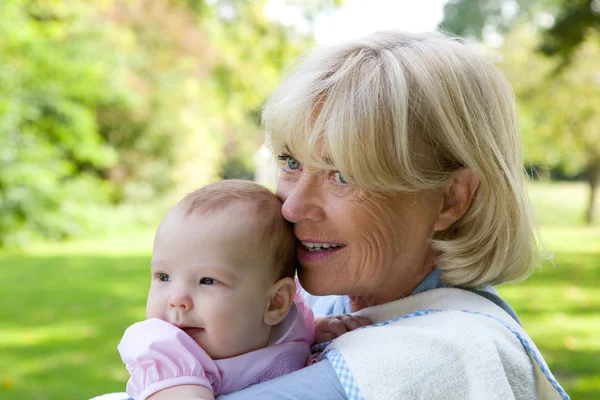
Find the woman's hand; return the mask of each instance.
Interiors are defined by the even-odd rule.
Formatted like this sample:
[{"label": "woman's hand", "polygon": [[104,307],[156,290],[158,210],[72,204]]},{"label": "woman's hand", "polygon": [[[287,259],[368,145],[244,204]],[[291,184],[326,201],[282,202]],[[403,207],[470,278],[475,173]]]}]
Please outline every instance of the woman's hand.
[{"label": "woman's hand", "polygon": [[343,334],[366,325],[370,325],[373,323],[370,320],[364,317],[351,315],[332,315],[334,316],[319,317],[315,318],[315,344],[326,342],[335,339]]}]

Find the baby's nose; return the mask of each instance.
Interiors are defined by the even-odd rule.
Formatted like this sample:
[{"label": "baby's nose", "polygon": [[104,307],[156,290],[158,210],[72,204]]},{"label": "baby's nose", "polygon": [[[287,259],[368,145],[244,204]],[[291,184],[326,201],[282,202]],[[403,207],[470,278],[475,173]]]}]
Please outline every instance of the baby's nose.
[{"label": "baby's nose", "polygon": [[189,311],[193,308],[193,303],[189,295],[182,293],[176,293],[170,297],[169,306],[171,308],[181,309],[182,310]]}]

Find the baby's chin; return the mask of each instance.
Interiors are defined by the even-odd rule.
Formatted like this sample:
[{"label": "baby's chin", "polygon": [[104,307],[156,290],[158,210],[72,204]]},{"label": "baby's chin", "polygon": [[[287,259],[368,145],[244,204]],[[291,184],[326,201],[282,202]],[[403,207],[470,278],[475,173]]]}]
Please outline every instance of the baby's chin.
[{"label": "baby's chin", "polygon": [[203,328],[183,328],[182,330],[192,338],[210,357],[210,358],[214,360],[226,358],[229,358],[229,356],[223,356],[217,352],[213,352],[211,346],[207,345],[205,336],[206,332]]},{"label": "baby's chin", "polygon": [[202,346],[201,339],[205,330],[202,328],[197,328],[192,327],[188,328],[179,328],[181,329],[195,341],[198,345]]},{"label": "baby's chin", "polygon": [[254,349],[248,349],[244,351],[241,349],[237,349],[237,352],[232,352],[232,346],[216,346],[219,347],[227,347],[226,351],[215,351],[215,349],[207,343],[206,331],[202,328],[180,328],[187,334],[209,355],[212,360],[217,360],[230,358],[244,354],[249,352]]}]

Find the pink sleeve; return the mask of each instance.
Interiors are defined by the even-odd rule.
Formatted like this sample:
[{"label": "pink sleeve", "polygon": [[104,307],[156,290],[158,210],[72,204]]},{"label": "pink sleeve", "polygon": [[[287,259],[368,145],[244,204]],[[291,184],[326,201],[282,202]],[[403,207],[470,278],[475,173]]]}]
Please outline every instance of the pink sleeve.
[{"label": "pink sleeve", "polygon": [[312,332],[313,337],[311,342],[314,342],[314,329],[315,331],[314,315],[312,310],[309,305],[305,300],[302,294],[302,287],[297,277],[295,279],[296,288],[296,292],[295,296],[294,301],[296,305],[299,310],[303,315],[307,326],[310,332]]},{"label": "pink sleeve", "polygon": [[204,386],[215,392],[220,384],[220,375],[214,362],[208,355],[195,341],[179,328],[159,319],[150,319],[133,325],[126,330],[118,348],[124,363],[131,376],[127,384],[127,394],[136,400],[144,400],[151,395],[161,390],[178,385],[197,385]]}]

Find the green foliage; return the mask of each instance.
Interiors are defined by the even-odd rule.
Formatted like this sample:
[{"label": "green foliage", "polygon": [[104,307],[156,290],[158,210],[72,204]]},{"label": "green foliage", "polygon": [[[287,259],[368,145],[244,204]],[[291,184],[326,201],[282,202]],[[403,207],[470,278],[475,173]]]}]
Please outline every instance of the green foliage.
[{"label": "green foliage", "polygon": [[600,83],[597,66],[600,62],[600,33],[590,34],[587,39],[573,54],[573,63],[557,69],[562,60],[546,58],[534,50],[539,46],[540,38],[536,32],[523,28],[513,30],[506,38],[501,50],[502,59],[498,65],[513,85],[519,102],[520,120],[526,159],[530,162],[542,164],[548,167],[560,164],[571,174],[585,172],[590,186],[590,195],[586,220],[591,223],[594,219],[595,192],[600,174],[600,115],[597,111],[600,107]]},{"label": "green foliage", "polygon": [[540,24],[540,17],[552,16],[553,22],[549,27],[542,23],[543,41],[537,49],[547,55],[558,55],[564,63],[568,63],[574,51],[586,40],[586,36],[590,30],[600,31],[600,6],[597,0],[544,0],[540,1],[520,0],[450,0],[444,7],[444,20],[439,24],[441,28],[451,33],[480,40],[484,37],[485,33],[496,32],[504,35],[514,28],[524,23]]},{"label": "green foliage", "polygon": [[266,18],[263,12],[266,0],[255,0],[251,1],[218,1],[211,17],[203,19],[204,29],[210,41],[220,49],[214,60],[215,64],[211,79],[215,91],[212,100],[218,103],[223,112],[223,122],[222,129],[226,139],[225,156],[227,160],[222,166],[221,176],[229,178],[242,178],[252,175],[252,157],[264,140],[263,132],[259,130],[260,120],[260,110],[263,103],[281,79],[282,72],[292,59],[308,48],[312,41],[310,37]]},{"label": "green foliage", "polygon": [[544,32],[544,40],[539,49],[547,55],[554,55],[558,54],[568,61],[577,47],[585,41],[587,33],[591,28],[600,31],[600,3],[596,0],[578,0],[576,1],[566,1],[562,3],[561,8],[552,27]]},{"label": "green foliage", "polygon": [[[597,1],[585,0],[570,1],[560,0],[548,0],[537,2],[522,0],[451,0],[446,6],[441,27],[456,34],[481,39],[488,33],[499,33],[505,36],[500,52],[502,61],[498,64],[515,88],[519,102],[518,107],[527,163],[540,164],[545,168],[558,165],[572,175],[584,174],[590,187],[586,219],[590,224],[595,220],[594,207],[597,188],[600,184],[600,122],[597,111],[600,107],[600,81],[598,75],[598,66],[600,62],[600,11]],[[541,19],[555,18],[553,26],[544,29]],[[558,55],[550,58],[542,57],[542,53]]]},{"label": "green foliage", "polygon": [[279,80],[282,68],[311,42],[308,37],[263,16],[264,1],[140,0],[96,0],[11,0],[0,3],[0,246],[25,243],[27,238],[38,235],[53,238],[84,234],[98,224],[99,209],[132,204],[160,204],[219,177],[223,171],[247,176],[252,173],[252,155],[264,140],[258,128],[260,106]]},{"label": "green foliage", "polygon": [[444,18],[440,24],[440,28],[450,33],[479,40],[483,38],[486,33],[494,32],[504,34],[523,22],[534,20],[536,15],[543,12],[553,15],[561,3],[569,0],[541,0],[537,1],[525,0],[450,0],[444,7]]},{"label": "green foliage", "polygon": [[[99,39],[106,33],[91,11],[81,3],[67,10],[58,2],[47,2],[42,8],[37,2],[15,1],[0,3],[0,52],[2,59],[0,66],[0,210],[0,245],[22,240],[33,231],[56,238],[74,232],[71,219],[61,217],[60,212],[71,200],[101,201],[107,198],[111,186],[103,184],[96,171],[115,163],[116,153],[104,144],[98,132],[95,110],[112,97],[119,98],[119,91],[111,91],[107,76],[110,62],[109,47]],[[89,25],[83,27],[80,18],[88,18]]]}]

